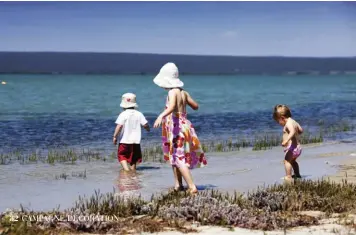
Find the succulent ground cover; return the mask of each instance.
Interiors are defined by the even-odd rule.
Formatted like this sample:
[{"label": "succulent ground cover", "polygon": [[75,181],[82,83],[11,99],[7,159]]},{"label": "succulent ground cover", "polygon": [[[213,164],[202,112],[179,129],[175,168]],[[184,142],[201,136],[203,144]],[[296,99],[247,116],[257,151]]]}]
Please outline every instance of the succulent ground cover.
[{"label": "succulent ground cover", "polygon": [[232,194],[224,193],[214,190],[204,190],[193,196],[183,192],[170,192],[152,196],[151,200],[146,201],[141,198],[125,198],[114,193],[102,194],[98,192],[88,198],[80,197],[72,208],[65,211],[40,212],[21,210],[17,211],[9,210],[0,215],[0,230],[2,234],[61,234],[86,232],[87,233],[111,233],[124,234],[142,232],[157,232],[169,229],[179,230],[183,232],[192,231],[187,224],[198,223],[202,225],[212,225],[264,230],[285,229],[299,226],[318,225],[320,221],[315,217],[299,213],[303,211],[323,211],[327,216],[336,213],[356,213],[356,185],[345,182],[338,184],[323,180],[318,181],[300,180],[290,184],[274,185],[258,189],[245,195],[237,193]]}]

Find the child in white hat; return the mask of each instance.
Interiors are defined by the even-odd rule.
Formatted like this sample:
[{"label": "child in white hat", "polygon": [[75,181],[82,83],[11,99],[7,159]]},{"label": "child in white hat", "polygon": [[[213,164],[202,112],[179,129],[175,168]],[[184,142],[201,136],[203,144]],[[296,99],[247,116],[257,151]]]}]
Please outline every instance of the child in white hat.
[{"label": "child in white hat", "polygon": [[168,91],[168,95],[166,101],[165,110],[159,115],[154,124],[155,129],[162,124],[162,144],[164,159],[172,165],[175,181],[174,191],[179,191],[184,190],[182,182],[183,177],[189,187],[188,191],[192,194],[197,193],[197,189],[193,181],[190,170],[196,168],[207,166],[207,160],[201,144],[193,126],[187,116],[187,106],[190,106],[193,110],[197,110],[199,106],[198,105],[187,91],[183,90],[184,83],[179,78],[179,71],[176,65],[170,62],[165,64],[160,70],[159,74],[154,79],[154,83]]},{"label": "child in white hat", "polygon": [[[149,125],[146,119],[143,114],[136,109],[138,106],[136,102],[136,95],[131,93],[127,93],[122,96],[122,100],[120,105],[124,110],[118,117],[115,123],[117,124],[113,137],[113,142],[115,146],[117,143],[117,137],[123,128],[123,132],[121,134],[121,139],[119,143],[118,152],[118,159],[122,166],[125,171],[136,170],[136,164],[142,162],[142,156],[140,144],[141,138],[141,125],[148,131],[150,131]],[[127,165],[130,164],[130,167]]]}]

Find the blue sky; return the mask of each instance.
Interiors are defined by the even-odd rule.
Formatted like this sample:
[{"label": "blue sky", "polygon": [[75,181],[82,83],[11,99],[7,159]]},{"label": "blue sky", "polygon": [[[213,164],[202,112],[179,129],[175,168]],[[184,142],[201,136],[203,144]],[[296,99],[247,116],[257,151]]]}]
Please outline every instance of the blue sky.
[{"label": "blue sky", "polygon": [[0,51],[60,51],[127,52],[190,54],[215,55],[270,55],[323,57],[328,56],[356,56],[356,2],[350,2],[0,2]]}]

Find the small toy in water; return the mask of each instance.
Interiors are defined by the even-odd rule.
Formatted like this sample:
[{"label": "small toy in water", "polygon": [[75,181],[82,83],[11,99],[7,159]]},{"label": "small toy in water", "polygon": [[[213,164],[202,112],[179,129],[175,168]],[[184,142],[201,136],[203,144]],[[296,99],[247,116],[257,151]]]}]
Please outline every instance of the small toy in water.
[{"label": "small toy in water", "polygon": [[6,82],[4,81],[1,82],[2,85],[6,85]]}]

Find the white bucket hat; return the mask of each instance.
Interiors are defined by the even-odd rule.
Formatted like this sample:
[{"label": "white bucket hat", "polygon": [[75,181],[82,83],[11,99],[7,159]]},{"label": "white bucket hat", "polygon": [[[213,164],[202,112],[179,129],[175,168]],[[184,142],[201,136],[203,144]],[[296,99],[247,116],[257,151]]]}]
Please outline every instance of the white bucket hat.
[{"label": "white bucket hat", "polygon": [[184,84],[179,78],[179,72],[177,67],[174,63],[170,62],[168,63],[167,63],[161,68],[159,73],[158,74],[153,80],[154,83],[159,86],[163,88],[179,88],[184,86]]},{"label": "white bucket hat", "polygon": [[136,95],[132,93],[126,93],[122,96],[122,100],[120,106],[120,107],[125,108],[133,108],[131,107],[137,108],[138,106],[136,102]]}]

